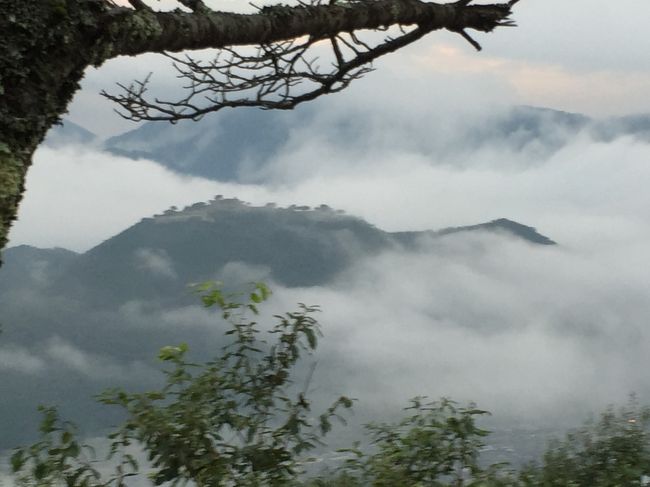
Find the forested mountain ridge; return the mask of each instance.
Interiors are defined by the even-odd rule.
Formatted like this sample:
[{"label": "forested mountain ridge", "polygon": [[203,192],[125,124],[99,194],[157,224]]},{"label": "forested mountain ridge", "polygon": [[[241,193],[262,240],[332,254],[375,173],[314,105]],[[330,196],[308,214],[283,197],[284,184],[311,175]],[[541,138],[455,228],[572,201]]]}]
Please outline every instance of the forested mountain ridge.
[{"label": "forested mountain ridge", "polygon": [[[325,205],[312,209],[302,205],[280,208],[275,205],[252,206],[238,200],[218,197],[206,203],[198,203],[181,210],[172,208],[156,216],[145,219],[80,255],[64,249],[39,249],[24,245],[5,250],[6,263],[0,276],[0,321],[3,325],[0,363],[4,368],[4,391],[0,401],[0,415],[24,418],[25,424],[36,424],[33,404],[59,404],[63,412],[86,426],[97,424],[97,411],[91,394],[124,381],[138,388],[149,387],[154,375],[149,359],[162,346],[189,340],[198,354],[210,354],[214,349],[214,318],[203,312],[197,298],[188,288],[188,284],[216,278],[235,289],[248,282],[262,280],[276,288],[339,287],[347,272],[359,262],[381,257],[385,252],[403,254],[436,252],[434,242],[449,240],[449,247],[463,241],[463,235],[489,243],[508,238],[534,246],[551,242],[530,228],[502,218],[486,224],[435,231],[388,233],[357,217],[346,215]],[[21,423],[4,428],[0,449],[20,443],[30,434]],[[112,419],[106,416],[99,426],[106,426]]]},{"label": "forested mountain ridge", "polygon": [[34,280],[44,285],[48,282],[60,290],[66,290],[97,304],[107,306],[137,298],[175,298],[187,283],[225,277],[224,273],[232,272],[232,263],[244,264],[246,276],[228,276],[236,281],[238,277],[268,279],[290,287],[324,285],[356,259],[399,247],[416,250],[420,238],[440,238],[453,233],[480,231],[495,232],[513,236],[535,244],[551,244],[555,243],[531,228],[503,218],[484,224],[433,231],[385,232],[359,218],[343,214],[325,205],[312,209],[306,206],[280,208],[273,204],[260,207],[249,205],[236,199],[225,199],[219,196],[207,203],[197,203],[182,210],[173,208],[151,218],[147,218],[80,255],[60,249],[45,250],[22,246],[6,250],[7,267],[0,279],[0,291],[23,283],[29,287]]},{"label": "forested mountain ridge", "polygon": [[441,237],[462,232],[482,231],[500,233],[517,237],[534,244],[547,245],[554,245],[557,243],[545,236],[538,233],[534,227],[527,226],[505,218],[500,218],[485,223],[474,225],[446,228],[435,231],[434,230],[422,232],[397,232],[390,234],[396,240],[408,246],[416,245],[418,240],[424,235],[428,235],[432,237]]}]

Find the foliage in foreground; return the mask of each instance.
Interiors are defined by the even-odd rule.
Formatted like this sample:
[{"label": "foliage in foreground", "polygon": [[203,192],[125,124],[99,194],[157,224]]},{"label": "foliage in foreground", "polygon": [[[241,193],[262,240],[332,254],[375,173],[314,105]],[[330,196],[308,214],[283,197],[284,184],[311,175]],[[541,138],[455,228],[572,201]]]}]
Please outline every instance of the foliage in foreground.
[{"label": "foliage in foreground", "polygon": [[650,445],[650,407],[640,407],[632,397],[626,406],[617,411],[611,408],[604,412],[597,421],[591,421],[582,428],[568,434],[564,440],[551,443],[544,455],[541,466],[531,465],[521,472],[522,486],[603,487],[650,485]]},{"label": "foliage in foreground", "polygon": [[263,285],[257,284],[245,303],[236,302],[214,285],[206,284],[199,288],[204,306],[218,308],[228,327],[225,334],[229,342],[213,360],[200,364],[189,361],[187,344],[160,349],[159,358],[168,364],[165,386],[159,390],[142,393],[129,393],[119,390],[106,391],[100,398],[102,403],[120,406],[127,414],[127,420],[111,437],[111,460],[118,462],[115,475],[103,480],[94,464],[83,457],[84,449],[77,444],[70,426],[59,423],[54,410],[46,410],[42,426],[43,440],[30,448],[17,450],[12,459],[12,466],[22,485],[47,486],[51,485],[84,486],[126,485],[126,479],[138,473],[138,463],[126,452],[135,444],[146,453],[152,469],[148,476],[154,484],[192,482],[198,486],[237,485],[286,485],[298,476],[303,455],[322,443],[321,439],[332,427],[331,420],[337,417],[340,409],[351,408],[352,400],[341,397],[314,419],[309,400],[303,391],[290,390],[292,374],[302,354],[309,353],[316,348],[320,330],[313,316],[318,308],[301,305],[297,311],[274,317],[277,323],[267,332],[274,340],[262,338],[259,323],[249,318],[258,314],[257,306],[268,298],[269,290]]},{"label": "foliage in foreground", "polygon": [[[209,486],[402,487],[448,486],[483,487],[605,487],[650,485],[650,415],[650,408],[640,407],[633,401],[620,411],[608,410],[599,419],[568,435],[565,440],[551,443],[540,464],[530,464],[516,473],[502,464],[485,466],[480,463],[480,453],[489,432],[478,427],[475,421],[487,413],[471,405],[464,407],[448,399],[428,403],[424,398],[413,398],[404,418],[396,423],[366,425],[370,444],[338,451],[347,458],[336,470],[311,479],[304,479],[304,467],[310,460],[306,455],[322,443],[341,409],[349,409],[353,402],[346,397],[337,398],[328,409],[315,416],[305,390],[298,390],[291,384],[301,357],[314,351],[321,331],[313,315],[318,308],[301,305],[297,311],[275,316],[276,324],[268,330],[269,339],[255,320],[259,306],[271,293],[263,284],[256,284],[243,304],[210,283],[198,288],[205,306],[218,308],[228,327],[225,334],[229,341],[218,356],[206,363],[189,362],[187,344],[161,348],[159,358],[167,364],[165,385],[159,390],[137,394],[114,389],[99,396],[102,403],[119,406],[128,414],[125,423],[109,437],[111,448],[107,459],[100,463],[91,447],[79,443],[74,426],[60,420],[55,409],[42,408],[41,439],[32,446],[15,450],[11,462],[16,484],[25,487],[126,487],[144,471],[152,484]],[[132,452],[144,451],[149,465],[141,469]],[[112,464],[112,473],[105,474],[107,460]]]},{"label": "foliage in foreground", "polygon": [[313,487],[350,487],[373,486],[420,487],[431,486],[502,487],[629,487],[650,485],[650,408],[640,406],[632,398],[627,405],[617,411],[611,408],[604,412],[598,420],[588,422],[581,428],[568,434],[564,440],[555,440],[548,447],[540,463],[531,463],[517,472],[501,464],[482,467],[478,459],[486,432],[475,427],[474,418],[486,413],[472,408],[459,408],[454,404],[444,400],[429,408],[416,401],[410,409],[416,413],[396,424],[369,427],[373,437],[374,453],[368,455],[358,452],[356,458],[350,460],[343,471],[314,480],[308,486]]}]

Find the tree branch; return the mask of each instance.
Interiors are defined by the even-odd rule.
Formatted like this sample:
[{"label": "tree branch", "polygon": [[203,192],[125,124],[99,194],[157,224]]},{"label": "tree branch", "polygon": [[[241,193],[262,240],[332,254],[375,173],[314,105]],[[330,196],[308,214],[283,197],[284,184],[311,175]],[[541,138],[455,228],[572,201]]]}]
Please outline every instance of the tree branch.
[{"label": "tree branch", "polygon": [[[198,119],[206,114],[230,107],[246,106],[267,109],[288,109],[323,95],[340,91],[372,69],[371,64],[374,60],[418,40],[428,33],[442,28],[458,33],[480,51],[480,45],[466,33],[465,28],[488,32],[499,26],[513,24],[509,19],[511,4],[469,6],[470,0],[462,0],[452,4],[423,3],[418,0],[356,0],[348,4],[312,5],[304,3],[297,7],[267,7],[252,15],[237,15],[199,10],[200,0],[183,0],[183,4],[195,9],[193,14],[172,13],[172,17],[180,15],[182,19],[221,19],[226,16],[224,30],[232,34],[229,44],[236,45],[248,36],[245,28],[254,29],[261,19],[275,27],[280,25],[292,34],[303,33],[307,36],[272,42],[260,42],[256,54],[244,54],[233,47],[222,47],[213,62],[200,62],[190,57],[171,57],[179,77],[186,81],[186,95],[180,100],[148,99],[149,78],[127,86],[121,85],[122,94],[101,93],[121,107],[120,115],[131,120],[163,120]],[[361,40],[357,33],[359,29],[386,30],[392,23],[400,26],[402,34],[395,38],[389,37],[374,47]],[[330,69],[321,68],[319,58],[326,42],[332,50],[324,50],[332,59]],[[266,31],[259,39],[276,38],[282,34]],[[402,25],[412,25],[416,26],[407,32]],[[241,28],[230,30],[237,23],[242,23]]]},{"label": "tree branch", "polygon": [[152,10],[147,4],[142,1],[144,0],[128,0],[129,4],[137,11],[152,11]]},{"label": "tree branch", "polygon": [[205,13],[214,12],[210,8],[206,6],[202,0],[178,0],[180,3],[196,13]]},{"label": "tree branch", "polygon": [[183,4],[193,8],[194,12],[147,12],[123,8],[113,8],[106,17],[103,47],[109,49],[104,54],[106,58],[121,55],[136,55],[148,52],[174,52],[231,46],[268,44],[308,36],[319,38],[331,37],[343,32],[353,32],[361,30],[376,30],[395,25],[413,25],[424,26],[430,31],[442,29],[458,32],[467,29],[489,32],[499,26],[514,25],[509,19],[514,2],[485,5],[467,5],[467,1],[448,4],[431,3],[418,0],[351,0],[329,4],[264,7],[256,14],[237,14],[213,11],[198,7],[203,3],[198,0],[183,0]]}]

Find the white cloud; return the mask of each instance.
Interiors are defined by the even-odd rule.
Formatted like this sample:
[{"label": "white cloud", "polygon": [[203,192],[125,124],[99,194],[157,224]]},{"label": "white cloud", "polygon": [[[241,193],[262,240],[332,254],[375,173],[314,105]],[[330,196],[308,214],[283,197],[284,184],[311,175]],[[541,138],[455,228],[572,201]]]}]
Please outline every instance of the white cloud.
[{"label": "white cloud", "polygon": [[28,350],[18,345],[0,347],[0,370],[20,372],[26,374],[33,374],[41,372],[45,369],[45,363],[42,358],[34,355]]},{"label": "white cloud", "polygon": [[[622,115],[650,110],[645,94],[650,78],[650,65],[644,69],[642,62],[626,69],[618,69],[610,65],[595,65],[587,69],[574,64],[562,63],[560,59],[532,62],[527,58],[514,59],[500,52],[488,51],[478,55],[455,43],[436,43],[420,47],[412,53],[388,62],[393,69],[410,70],[444,88],[453,91],[445,81],[443,75],[449,81],[461,79],[465,85],[463,90],[477,97],[494,96],[496,92],[504,99],[504,86],[519,103],[547,107],[599,116]],[[419,95],[425,95],[423,90]]]},{"label": "white cloud", "polygon": [[69,147],[62,149],[52,149],[44,147],[37,151],[34,164],[27,178],[27,195],[21,205],[19,217],[11,232],[11,245],[28,243],[38,246],[59,246],[74,250],[85,250],[116,234],[143,218],[160,212],[173,205],[182,207],[200,200],[207,200],[220,191],[219,185],[209,181],[180,177],[151,162],[143,160],[135,161],[91,150]]},{"label": "white cloud", "polygon": [[493,35],[482,36],[486,52],[534,63],[555,64],[584,71],[606,69],[620,72],[642,70],[646,72],[650,69],[650,60],[643,53],[650,49],[650,39],[644,35],[644,20],[650,16],[650,5],[645,0],[621,0],[615,4],[602,0],[575,0],[568,2],[561,0],[529,0],[516,5],[514,17],[519,27],[513,29],[497,31]]},{"label": "white cloud", "polygon": [[406,151],[391,152],[384,146],[372,147],[349,158],[335,146],[305,137],[301,146],[279,156],[275,167],[277,181],[286,181],[278,189],[300,203],[313,205],[323,202],[364,217],[382,228],[390,230],[423,229],[474,223],[505,217],[537,226],[553,238],[567,245],[581,243],[592,245],[614,233],[624,232],[639,239],[646,234],[650,218],[646,210],[650,204],[650,197],[643,184],[650,175],[650,169],[645,162],[650,156],[650,145],[626,139],[604,144],[581,137],[544,160],[528,152],[514,152],[503,146],[490,146],[464,154],[452,154],[447,163],[435,162],[423,155]]},{"label": "white cloud", "polygon": [[136,263],[136,267],[146,270],[156,277],[173,278],[177,278],[173,263],[165,251],[161,249],[140,248],[135,251],[134,255]]},{"label": "white cloud", "polygon": [[16,485],[14,480],[16,480],[14,478],[2,472],[0,472],[0,486],[7,487],[13,487]]},{"label": "white cloud", "polygon": [[628,393],[636,391],[644,401],[650,399],[645,372],[650,364],[646,353],[650,340],[645,318],[650,314],[650,277],[640,270],[645,254],[640,245],[621,259],[625,241],[618,249],[602,248],[588,256],[563,247],[539,247],[498,235],[453,236],[424,243],[421,253],[391,253],[361,261],[331,286],[297,290],[275,289],[277,309],[290,308],[295,301],[321,304],[324,335],[318,374],[328,383],[327,393],[345,393],[361,399],[358,410],[397,411],[409,397],[425,394],[431,397],[448,396],[464,400],[475,400],[496,413],[498,420],[519,421],[536,424],[576,424],[589,412],[595,412],[613,402],[624,401]]},{"label": "white cloud", "polygon": [[114,382],[122,381],[126,378],[131,381],[136,381],[151,377],[153,370],[140,362],[120,363],[109,355],[100,355],[85,351],[57,336],[53,336],[45,345],[44,352],[58,367],[64,367],[77,374],[96,381],[110,380]]}]

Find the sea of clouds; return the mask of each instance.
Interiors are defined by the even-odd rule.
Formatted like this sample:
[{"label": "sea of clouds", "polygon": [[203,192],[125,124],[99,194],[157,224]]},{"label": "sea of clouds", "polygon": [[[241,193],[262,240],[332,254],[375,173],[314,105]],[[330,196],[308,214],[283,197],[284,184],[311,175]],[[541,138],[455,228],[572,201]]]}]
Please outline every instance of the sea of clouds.
[{"label": "sea of clouds", "polygon": [[[361,217],[387,231],[434,229],[476,223],[506,217],[534,227],[560,244],[553,247],[541,247],[501,235],[455,235],[439,240],[422,241],[418,252],[393,251],[361,259],[328,286],[290,289],[274,285],[273,311],[292,309],[297,301],[321,305],[324,336],[312,388],[318,399],[346,393],[359,399],[355,418],[390,417],[414,395],[443,396],[475,401],[494,412],[494,424],[573,426],[587,415],[636,392],[643,401],[650,399],[647,379],[650,305],[650,277],[645,269],[650,231],[650,195],[646,186],[650,176],[650,144],[631,136],[608,141],[596,140],[588,132],[568,135],[562,145],[549,150],[534,144],[516,148],[503,142],[471,145],[462,136],[468,123],[491,124],[495,114],[522,100],[501,77],[481,71],[460,75],[433,70],[421,78],[417,69],[382,70],[322,105],[321,112],[308,126],[295,126],[283,150],[267,163],[262,174],[249,174],[249,183],[224,183],[177,175],[151,161],[127,159],[102,152],[99,147],[41,147],[27,181],[27,194],[11,236],[11,245],[58,246],[82,252],[144,218],[174,205],[181,207],[221,194],[257,204],[326,204]],[[154,369],[149,359],[125,363],[106,348],[94,351],[77,328],[63,325],[45,330],[39,343],[0,346],[0,371],[12,375],[12,387],[55,368],[71,380],[100,385],[125,377],[132,386]],[[111,322],[122,322],[120,340],[145,347],[147,335],[169,327],[179,336],[203,340],[216,335],[199,306],[167,310],[140,302],[115,310]],[[362,118],[364,131],[342,144],[337,123],[349,117]],[[431,60],[419,51],[406,58],[426,67]],[[449,53],[435,51],[434,59],[448,59]],[[22,401],[29,402],[29,388],[24,386]],[[410,90],[388,90],[397,82]],[[550,134],[560,129],[550,123],[545,131]]]},{"label": "sea of clouds", "polygon": [[[82,252],[143,218],[173,205],[181,207],[222,193],[256,204],[327,204],[361,217],[387,231],[420,230],[475,223],[506,217],[533,226],[559,243],[558,247],[542,248],[498,235],[459,236],[423,243],[421,252],[390,253],[362,260],[332,284],[322,288],[276,290],[276,299],[287,307],[298,301],[321,304],[326,325],[325,355],[341,354],[349,368],[350,392],[364,390],[377,403],[382,396],[400,401],[416,394],[445,395],[476,400],[496,411],[506,411],[527,419],[567,413],[567,407],[593,408],[624,399],[629,392],[646,392],[645,376],[650,277],[642,270],[650,231],[649,196],[644,183],[650,176],[650,145],[628,136],[604,143],[582,133],[540,159],[538,147],[518,149],[482,144],[478,150],[468,150],[452,134],[462,130],[463,119],[486,119],[492,105],[477,112],[428,120],[426,109],[405,99],[366,109],[367,135],[340,147],[328,129],[347,109],[337,102],[309,127],[296,127],[282,152],[266,166],[263,182],[256,184],[224,183],[180,176],[146,160],[134,161],[83,147],[40,148],[28,181],[28,192],[12,234],[12,244],[27,243],[43,247],[59,246]],[[444,155],[432,161],[427,147],[441,138],[440,131],[453,137]]]}]

